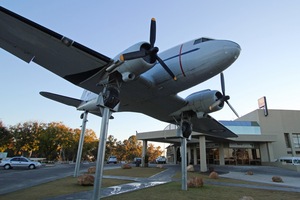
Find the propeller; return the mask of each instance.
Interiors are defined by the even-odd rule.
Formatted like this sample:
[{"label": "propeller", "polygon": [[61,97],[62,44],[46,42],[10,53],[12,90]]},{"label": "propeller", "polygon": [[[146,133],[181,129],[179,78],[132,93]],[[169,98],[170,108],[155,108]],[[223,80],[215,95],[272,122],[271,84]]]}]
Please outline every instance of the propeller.
[{"label": "propeller", "polygon": [[165,63],[157,54],[159,50],[159,48],[154,46],[156,39],[156,22],[155,18],[152,18],[151,20],[150,31],[150,43],[147,45],[142,46],[140,50],[138,51],[131,52],[122,54],[120,57],[121,62],[122,61],[131,60],[139,58],[143,58],[148,57],[150,62],[156,62],[156,61],[161,64],[161,65],[170,76],[175,80],[177,80],[177,78],[167,65]]},{"label": "propeller", "polygon": [[215,103],[213,103],[210,107],[211,110],[215,107],[220,105],[224,103],[225,101],[227,104],[237,117],[239,118],[239,115],[238,114],[228,101],[231,98],[227,95],[225,95],[225,84],[224,75],[222,71],[220,74],[221,87],[222,93],[222,97],[218,99]]}]

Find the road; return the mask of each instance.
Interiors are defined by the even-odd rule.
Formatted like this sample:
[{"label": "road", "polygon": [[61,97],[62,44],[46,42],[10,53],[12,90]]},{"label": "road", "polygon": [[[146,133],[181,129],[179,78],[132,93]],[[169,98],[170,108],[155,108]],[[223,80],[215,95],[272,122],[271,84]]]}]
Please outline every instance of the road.
[{"label": "road", "polygon": [[[5,170],[2,168],[0,168],[0,195],[3,194],[8,193],[29,187],[30,187],[61,178],[74,175],[75,164],[57,164],[50,166],[43,166],[40,168],[32,170],[26,169],[20,169],[22,168],[16,169]],[[92,164],[81,164],[80,171],[87,171],[88,168],[96,164],[90,163]],[[109,165],[105,165],[104,169],[119,167],[120,166],[111,164]]]}]

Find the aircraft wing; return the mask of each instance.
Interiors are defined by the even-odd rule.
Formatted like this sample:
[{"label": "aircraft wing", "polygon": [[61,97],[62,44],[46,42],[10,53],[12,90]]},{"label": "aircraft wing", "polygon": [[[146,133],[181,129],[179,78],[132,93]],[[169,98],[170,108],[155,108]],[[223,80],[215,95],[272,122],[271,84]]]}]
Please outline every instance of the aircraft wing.
[{"label": "aircraft wing", "polygon": [[193,131],[206,134],[207,135],[215,137],[222,138],[238,137],[237,135],[223,125],[219,122],[210,116],[208,114],[207,116],[199,119],[196,116],[192,118],[193,130]]},{"label": "aircraft wing", "polygon": [[[156,88],[147,88],[143,82],[142,77],[133,84],[128,84],[122,88],[124,92],[120,94],[122,98],[120,109],[120,111],[128,111],[139,112],[168,123],[177,124],[180,120],[180,115],[176,116],[172,115],[171,114],[185,106],[187,102],[184,99],[177,95],[167,95]],[[237,137],[237,135],[213,118],[209,114],[202,118],[198,118],[195,113],[191,119],[191,123],[193,124],[193,131],[201,133],[215,137],[223,138],[232,137]],[[138,96],[140,98],[135,98]],[[155,96],[155,98],[152,97]]]},{"label": "aircraft wing", "polygon": [[78,85],[85,80],[91,77],[113,62],[111,59],[70,39],[59,34],[31,21],[0,6],[0,47],[20,58],[28,63],[32,61],[63,78],[77,85]]}]

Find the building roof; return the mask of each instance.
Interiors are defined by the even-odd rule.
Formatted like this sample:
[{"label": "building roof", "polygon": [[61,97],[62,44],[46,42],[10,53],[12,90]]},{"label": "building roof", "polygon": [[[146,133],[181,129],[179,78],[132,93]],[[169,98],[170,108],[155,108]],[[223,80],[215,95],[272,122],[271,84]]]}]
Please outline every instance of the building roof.
[{"label": "building roof", "polygon": [[222,124],[227,128],[238,135],[261,135],[261,130],[259,125],[258,122],[254,121],[218,121]]},{"label": "building roof", "polygon": [[[258,122],[254,121],[218,121],[225,126],[230,130],[235,133],[240,137],[236,138],[222,138],[216,137],[209,135],[205,135],[207,141],[218,142],[223,142],[225,141],[230,142],[234,141],[238,142],[239,141],[244,142],[248,141],[263,142],[274,141],[275,138],[272,136],[265,136],[261,135],[261,130]],[[180,143],[181,141],[177,134],[177,126],[173,124],[169,124],[164,130],[147,132],[141,133],[137,133],[137,139],[141,140],[145,140],[158,142],[173,143]],[[192,139],[189,143],[195,143],[199,142],[199,136],[205,134],[194,132],[192,134]]]}]

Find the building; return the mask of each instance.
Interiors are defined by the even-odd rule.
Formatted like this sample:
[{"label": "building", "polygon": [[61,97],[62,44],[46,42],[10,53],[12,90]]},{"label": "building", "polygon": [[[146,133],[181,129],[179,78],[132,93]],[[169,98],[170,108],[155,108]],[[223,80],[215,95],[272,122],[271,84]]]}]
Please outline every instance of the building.
[{"label": "building", "polygon": [[[201,165],[201,171],[207,171],[207,164],[230,165],[266,165],[275,164],[277,159],[284,156],[300,156],[300,111],[294,110],[273,110],[257,109],[233,121],[221,121],[219,122],[238,135],[238,138],[218,138],[199,133],[193,132],[191,141],[187,142],[187,153],[188,163]],[[150,141],[170,143],[167,149],[168,163],[176,163],[180,162],[180,147],[181,139],[176,136],[176,127],[170,124],[165,130],[141,133],[137,133],[137,139],[142,140],[144,145],[147,146],[147,142]],[[145,156],[146,149],[142,150]]]},{"label": "building", "polygon": [[296,110],[268,110],[268,115],[265,115],[265,111],[258,109],[236,120],[239,121],[249,121],[249,120],[258,122],[260,127],[260,131],[262,136],[270,137],[274,137],[274,141],[273,141],[268,145],[268,149],[269,153],[267,158],[264,154],[262,161],[265,162],[271,162],[280,157],[285,156],[300,156],[300,111]]}]

